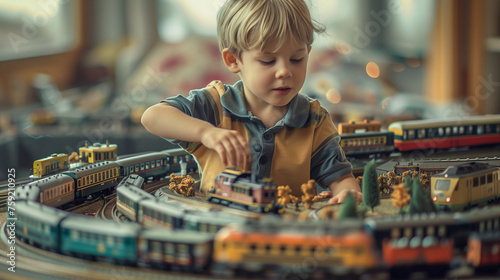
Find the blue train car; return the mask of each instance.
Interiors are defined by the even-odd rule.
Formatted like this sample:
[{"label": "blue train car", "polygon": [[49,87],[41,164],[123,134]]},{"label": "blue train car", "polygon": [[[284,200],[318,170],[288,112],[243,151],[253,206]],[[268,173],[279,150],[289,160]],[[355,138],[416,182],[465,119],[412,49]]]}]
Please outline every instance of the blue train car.
[{"label": "blue train car", "polygon": [[164,151],[169,154],[170,173],[169,174],[173,172],[176,173],[181,173],[182,169],[182,167],[181,163],[185,163],[186,165],[186,170],[187,174],[196,172],[198,169],[198,165],[193,155],[187,153],[184,149],[180,148],[177,148]]},{"label": "blue train car", "polygon": [[75,181],[76,186],[75,199],[82,199],[99,192],[108,190],[116,185],[119,178],[121,178],[120,173],[120,165],[114,162],[100,162],[73,169],[63,173],[72,177]]},{"label": "blue train car", "polygon": [[124,158],[116,161],[120,166],[120,172],[121,176],[127,176],[131,174],[137,174],[146,179],[151,177],[154,181],[164,176],[169,172],[171,163],[170,157],[167,153],[163,152],[153,152]]},{"label": "blue train car", "polygon": [[138,218],[137,222],[144,226],[151,228],[181,229],[183,224],[183,219],[185,212],[183,208],[175,204],[168,203],[164,203],[158,199],[153,200],[143,200],[139,202],[139,209]]},{"label": "blue train car", "polygon": [[93,260],[101,260],[114,263],[127,264],[135,264],[137,257],[137,249],[136,245],[137,237],[141,229],[140,226],[134,223],[117,223],[105,220],[95,219],[81,216],[65,219],[61,224],[61,252],[68,255],[77,256]]},{"label": "blue train car", "polygon": [[60,210],[41,204],[29,201],[17,201],[16,206],[15,217],[17,218],[16,225],[16,237],[26,241],[30,244],[35,245],[48,250],[57,251],[60,245],[60,238],[59,234],[60,230],[60,223],[69,216],[72,215]]},{"label": "blue train car", "polygon": [[206,271],[210,263],[213,247],[213,243],[214,235],[191,231],[159,230],[145,230],[138,236],[138,246],[139,250],[138,257],[138,264],[141,266],[159,268],[169,270],[173,269],[193,272],[202,272]]},{"label": "blue train car", "polygon": [[[139,203],[140,201],[149,199],[154,200],[155,196],[141,189],[137,186],[133,185],[139,181],[143,181],[143,178],[138,175],[130,175],[121,181],[117,188],[116,193],[117,199],[117,203],[116,203],[118,211],[124,215],[129,219],[133,221],[137,221],[138,217]],[[132,184],[126,183],[131,181],[131,180],[135,182]],[[133,178],[134,176],[139,178]]]},{"label": "blue train car", "polygon": [[185,216],[184,214],[183,229],[184,229],[215,234],[218,231],[225,226],[231,224],[243,224],[248,220],[245,217],[226,213],[218,211],[203,212],[199,211],[193,211],[187,210]]}]

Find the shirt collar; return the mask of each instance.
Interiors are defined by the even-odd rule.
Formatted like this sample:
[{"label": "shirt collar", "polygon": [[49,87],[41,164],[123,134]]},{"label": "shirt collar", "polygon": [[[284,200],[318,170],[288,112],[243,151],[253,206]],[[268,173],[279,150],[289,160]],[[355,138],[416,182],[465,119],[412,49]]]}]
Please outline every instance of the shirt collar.
[{"label": "shirt collar", "polygon": [[[243,83],[241,80],[232,85],[225,85],[226,92],[221,97],[221,103],[224,108],[232,114],[240,118],[250,118],[251,116],[250,112],[246,108],[243,93]],[[290,102],[289,108],[282,121],[278,122],[290,127],[302,127],[306,124],[309,114],[310,107],[309,102],[309,97],[299,93]]]}]

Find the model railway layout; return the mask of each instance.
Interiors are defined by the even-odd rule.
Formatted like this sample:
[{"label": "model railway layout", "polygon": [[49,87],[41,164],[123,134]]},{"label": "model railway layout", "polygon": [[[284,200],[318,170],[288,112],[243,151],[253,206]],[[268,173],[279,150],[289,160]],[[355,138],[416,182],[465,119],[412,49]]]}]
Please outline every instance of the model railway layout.
[{"label": "model railway layout", "polygon": [[[500,206],[477,207],[464,212],[441,212],[359,220],[291,222],[273,214],[275,207],[272,196],[275,185],[270,178],[255,178],[251,175],[228,170],[221,174],[219,189],[226,187],[235,195],[227,198],[215,190],[209,194],[209,199],[224,205],[238,205],[250,210],[271,213],[254,218],[233,215],[220,210],[203,210],[184,207],[182,203],[167,201],[143,191],[144,183],[159,180],[171,174],[198,169],[193,157],[180,149],[116,158],[110,144],[89,150],[83,157],[96,159],[91,163],[73,168],[61,162],[59,156],[46,158],[46,167],[36,170],[40,178],[16,188],[15,204],[16,236],[26,242],[47,250],[81,258],[137,267],[206,274],[222,277],[249,275],[259,278],[280,279],[294,277],[300,279],[370,275],[389,272],[394,278],[405,277],[414,272],[422,272],[442,276],[454,269],[454,265],[462,260],[478,273],[497,274],[500,263]],[[347,154],[352,145],[352,155],[374,155],[373,146],[384,146],[374,152],[385,154],[391,150],[402,151],[426,148],[435,149],[457,147],[465,145],[498,143],[500,132],[500,116],[484,116],[461,120],[441,122],[417,121],[396,123],[389,126],[389,132],[371,132],[341,136]],[[474,187],[476,174],[478,183],[495,194],[483,198],[495,202],[499,201],[498,167],[467,163],[467,166],[456,166],[434,177],[433,188],[442,191],[445,203],[462,199],[456,190],[466,190],[469,183]],[[61,210],[69,205],[116,192],[118,210],[135,223],[116,223],[69,213]],[[470,204],[460,205],[459,210],[474,207]],[[446,195],[444,185],[449,186],[450,194]],[[309,265],[304,265],[304,260],[315,260]],[[436,197],[435,202],[440,202],[441,194]],[[101,150],[107,154],[94,155]]]}]

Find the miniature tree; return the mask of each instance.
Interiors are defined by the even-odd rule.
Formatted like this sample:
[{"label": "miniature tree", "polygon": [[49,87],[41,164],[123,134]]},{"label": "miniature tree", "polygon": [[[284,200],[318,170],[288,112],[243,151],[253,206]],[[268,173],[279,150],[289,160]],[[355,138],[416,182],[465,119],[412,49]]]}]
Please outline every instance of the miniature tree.
[{"label": "miniature tree", "polygon": [[393,193],[391,194],[393,205],[399,208],[401,213],[404,206],[405,207],[409,202],[411,197],[408,193],[408,189],[401,183],[402,184],[395,185],[391,188],[393,188]]},{"label": "miniature tree", "polygon": [[302,198],[302,202],[305,204],[305,208],[310,210],[313,204],[313,203],[319,199],[320,199],[320,197],[315,195],[317,192],[316,185],[314,180],[310,180],[306,183],[302,184],[301,189],[303,194],[301,198]]},{"label": "miniature tree", "polygon": [[[422,213],[427,212],[425,209],[425,196],[423,192],[418,178],[416,178],[413,182],[411,186],[411,197],[409,205],[409,213]],[[405,184],[406,186],[406,181],[410,181],[409,178],[406,178]]]},{"label": "miniature tree", "polygon": [[364,168],[362,188],[363,202],[364,204],[372,209],[372,212],[374,212],[374,207],[380,204],[380,193],[379,191],[377,177],[375,165],[375,160],[371,160]]},{"label": "miniature tree", "polygon": [[361,189],[362,186],[363,176],[359,176],[355,178],[357,179],[356,180]]},{"label": "miniature tree", "polygon": [[393,186],[398,184],[401,183],[401,177],[397,175],[394,171],[391,171],[387,172],[387,183],[389,186]]},{"label": "miniature tree", "polygon": [[342,202],[342,207],[337,218],[341,220],[343,219],[352,218],[357,218],[358,216],[356,206],[356,202],[354,196],[351,191],[349,192],[346,197],[343,203]]},{"label": "miniature tree", "polygon": [[430,181],[428,175],[424,173],[421,173],[420,176],[420,183],[423,189],[428,189],[430,185]]},{"label": "miniature tree", "polygon": [[288,203],[294,202],[294,203],[298,202],[299,199],[291,194],[291,190],[289,186],[287,185],[285,186],[278,186],[277,189],[278,190],[277,195],[278,199],[277,202],[283,204],[286,209]]},{"label": "miniature tree", "polygon": [[387,176],[383,174],[382,174],[377,178],[378,182],[379,189],[381,193],[386,194],[390,193],[390,188],[388,184]]}]

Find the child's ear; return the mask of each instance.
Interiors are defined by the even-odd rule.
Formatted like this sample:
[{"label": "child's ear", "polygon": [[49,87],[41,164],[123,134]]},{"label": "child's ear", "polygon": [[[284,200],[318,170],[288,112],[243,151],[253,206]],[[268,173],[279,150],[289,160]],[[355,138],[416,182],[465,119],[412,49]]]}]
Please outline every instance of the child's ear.
[{"label": "child's ear", "polygon": [[222,56],[225,64],[228,69],[233,73],[239,73],[240,71],[237,58],[233,53],[229,52],[229,48],[228,50],[227,48],[222,51]]}]

